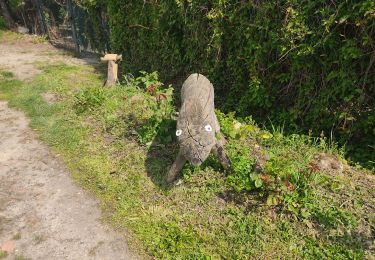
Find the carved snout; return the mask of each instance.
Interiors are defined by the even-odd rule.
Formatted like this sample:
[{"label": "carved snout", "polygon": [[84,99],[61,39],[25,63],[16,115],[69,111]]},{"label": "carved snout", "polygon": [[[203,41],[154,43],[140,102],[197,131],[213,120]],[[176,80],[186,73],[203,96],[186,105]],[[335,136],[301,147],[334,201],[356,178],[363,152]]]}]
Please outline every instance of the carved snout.
[{"label": "carved snout", "polygon": [[194,139],[191,138],[180,144],[180,151],[184,156],[192,165],[197,166],[201,165],[207,158],[209,155],[212,149],[213,144],[210,144],[206,146],[204,146],[194,140]]},{"label": "carved snout", "polygon": [[193,158],[190,162],[192,165],[197,166],[201,165],[202,163],[202,161],[198,158]]}]

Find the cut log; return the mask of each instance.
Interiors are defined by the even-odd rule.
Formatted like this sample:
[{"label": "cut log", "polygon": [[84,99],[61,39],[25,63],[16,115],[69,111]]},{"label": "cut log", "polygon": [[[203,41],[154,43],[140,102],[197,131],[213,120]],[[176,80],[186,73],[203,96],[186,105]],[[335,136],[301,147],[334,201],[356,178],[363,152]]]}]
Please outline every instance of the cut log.
[{"label": "cut log", "polygon": [[122,59],[122,55],[114,54],[106,54],[105,56],[101,58],[102,63],[103,62],[112,61],[117,61]]},{"label": "cut log", "polygon": [[115,85],[118,81],[118,64],[115,62],[122,59],[122,55],[114,54],[107,54],[103,57],[101,57],[101,61],[104,62],[108,62],[108,66],[107,79],[105,85],[106,86],[111,86]]},{"label": "cut log", "polygon": [[115,85],[116,84],[118,80],[117,76],[118,70],[118,64],[115,63],[115,61],[109,61],[108,64],[108,73],[106,85],[109,86]]}]

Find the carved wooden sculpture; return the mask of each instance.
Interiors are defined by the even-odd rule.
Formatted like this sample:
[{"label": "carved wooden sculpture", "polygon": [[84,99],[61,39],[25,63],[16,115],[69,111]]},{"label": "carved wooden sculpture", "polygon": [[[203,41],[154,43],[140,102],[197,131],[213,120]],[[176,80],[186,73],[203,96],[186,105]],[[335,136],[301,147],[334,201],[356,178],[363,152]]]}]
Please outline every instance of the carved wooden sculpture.
[{"label": "carved wooden sculpture", "polygon": [[231,163],[224,150],[221,140],[217,140],[216,136],[220,135],[220,126],[214,111],[214,91],[213,86],[207,78],[200,74],[191,74],[184,83],[181,90],[181,99],[182,103],[179,114],[176,133],[180,147],[178,155],[175,161],[169,171],[167,178],[168,183],[174,181],[178,173],[182,168],[184,164],[188,161],[194,165],[199,165],[207,159],[211,151],[216,155],[222,165],[226,170],[230,168]]},{"label": "carved wooden sculpture", "polygon": [[104,62],[108,62],[108,72],[107,79],[105,85],[106,86],[111,86],[115,85],[118,81],[118,64],[115,62],[122,60],[122,55],[112,54],[106,54],[105,56],[101,58],[101,61]]}]

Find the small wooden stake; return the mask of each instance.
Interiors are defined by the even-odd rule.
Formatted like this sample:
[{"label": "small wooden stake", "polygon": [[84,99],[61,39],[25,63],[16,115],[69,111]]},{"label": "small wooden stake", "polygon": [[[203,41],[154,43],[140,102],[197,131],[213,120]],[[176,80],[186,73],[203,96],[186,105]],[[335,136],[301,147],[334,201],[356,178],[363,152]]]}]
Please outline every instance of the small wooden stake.
[{"label": "small wooden stake", "polygon": [[105,85],[106,86],[111,86],[115,85],[118,81],[118,63],[117,65],[116,61],[122,60],[122,55],[112,54],[106,54],[105,56],[101,58],[101,61],[104,62],[108,62],[108,66],[107,79]]}]

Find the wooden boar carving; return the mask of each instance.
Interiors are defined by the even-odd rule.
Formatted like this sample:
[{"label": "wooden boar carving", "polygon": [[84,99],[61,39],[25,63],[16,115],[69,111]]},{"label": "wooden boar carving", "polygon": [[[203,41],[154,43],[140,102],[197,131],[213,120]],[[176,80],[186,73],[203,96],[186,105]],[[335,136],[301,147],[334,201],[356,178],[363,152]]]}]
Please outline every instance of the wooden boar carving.
[{"label": "wooden boar carving", "polygon": [[191,74],[183,84],[181,91],[181,106],[177,123],[176,135],[180,145],[180,149],[176,159],[169,171],[167,178],[167,182],[173,182],[187,160],[194,165],[199,165],[206,160],[210,153],[213,152],[219,160],[222,165],[226,170],[230,168],[230,161],[225,153],[222,142],[215,137],[220,135],[220,126],[214,111],[214,90],[213,86],[207,78],[200,74]]}]

